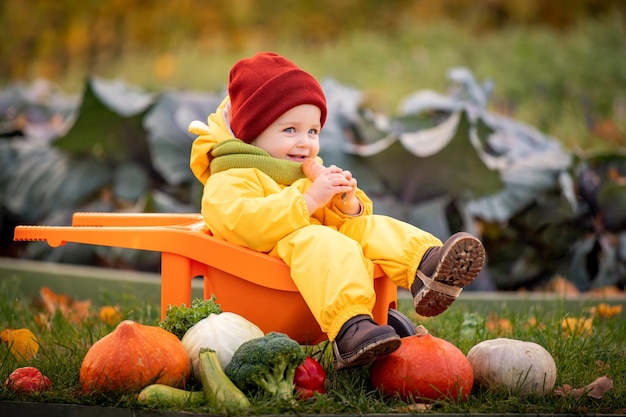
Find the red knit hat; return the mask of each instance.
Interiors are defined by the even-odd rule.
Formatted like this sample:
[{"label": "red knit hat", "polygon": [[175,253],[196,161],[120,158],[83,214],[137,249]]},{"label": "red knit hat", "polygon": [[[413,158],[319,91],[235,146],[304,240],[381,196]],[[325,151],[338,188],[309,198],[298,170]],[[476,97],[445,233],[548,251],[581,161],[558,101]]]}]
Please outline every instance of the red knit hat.
[{"label": "red knit hat", "polygon": [[233,132],[237,138],[249,143],[253,140],[285,112],[299,105],[310,104],[317,106],[321,111],[320,123],[323,127],[327,115],[326,100],[320,84],[310,75],[285,58],[274,53],[268,52],[260,52],[249,58],[238,61],[231,70],[228,91],[231,103],[231,116],[230,125]]}]

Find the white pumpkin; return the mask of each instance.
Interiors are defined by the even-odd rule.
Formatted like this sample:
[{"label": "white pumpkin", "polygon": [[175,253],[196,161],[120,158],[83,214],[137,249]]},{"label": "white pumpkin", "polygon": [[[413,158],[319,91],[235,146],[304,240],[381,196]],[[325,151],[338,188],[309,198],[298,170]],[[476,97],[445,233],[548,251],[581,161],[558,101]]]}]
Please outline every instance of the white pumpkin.
[{"label": "white pumpkin", "polygon": [[495,389],[507,389],[517,395],[538,394],[545,395],[553,390],[556,380],[556,365],[552,356],[548,351],[538,344],[531,342],[505,338],[498,338],[480,342],[469,350],[467,357],[473,369],[476,383],[484,388]]},{"label": "white pumpkin", "polygon": [[223,312],[219,314],[211,314],[188,329],[181,340],[190,358],[194,377],[199,380],[199,352],[202,347],[207,347],[213,349],[216,353],[220,365],[224,369],[230,362],[234,353],[239,347],[243,343],[254,338],[264,337],[264,333],[259,327],[238,314],[230,312]]}]

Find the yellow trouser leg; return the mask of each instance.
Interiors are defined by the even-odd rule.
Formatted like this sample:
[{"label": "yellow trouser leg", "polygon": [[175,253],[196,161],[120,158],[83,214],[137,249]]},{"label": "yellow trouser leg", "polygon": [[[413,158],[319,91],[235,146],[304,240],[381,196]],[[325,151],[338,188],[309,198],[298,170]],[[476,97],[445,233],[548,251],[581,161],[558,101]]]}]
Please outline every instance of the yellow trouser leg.
[{"label": "yellow trouser leg", "polygon": [[330,227],[314,225],[299,229],[279,241],[271,253],[283,259],[290,268],[294,282],[323,331],[327,333],[330,340],[334,340],[342,325],[349,319],[359,314],[371,314],[376,297],[373,287],[373,262],[379,264],[385,272],[397,285],[408,288],[414,279],[415,271],[424,252],[428,247],[442,245],[440,241],[431,235],[413,226],[385,216],[364,216],[349,220],[338,231]]},{"label": "yellow trouser leg", "polygon": [[415,278],[416,270],[426,250],[434,246],[441,246],[442,242],[431,234],[412,225],[387,216],[377,215],[359,217],[345,223],[338,231],[359,242],[366,258],[381,266],[387,276],[400,287],[409,288]]},{"label": "yellow trouser leg", "polygon": [[282,258],[290,268],[292,279],[323,331],[327,333],[330,340],[333,340],[344,322],[358,314],[370,314],[375,303],[375,293],[373,287],[373,272],[374,266],[371,261],[365,258],[358,243],[330,227],[317,225],[312,225],[297,230],[279,241],[271,254]]}]

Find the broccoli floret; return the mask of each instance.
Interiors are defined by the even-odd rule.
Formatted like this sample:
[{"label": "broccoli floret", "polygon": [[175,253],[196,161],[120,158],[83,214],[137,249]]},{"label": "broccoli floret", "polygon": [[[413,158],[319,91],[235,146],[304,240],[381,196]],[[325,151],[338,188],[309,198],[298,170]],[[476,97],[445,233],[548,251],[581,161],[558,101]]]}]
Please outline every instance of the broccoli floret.
[{"label": "broccoli floret", "polygon": [[238,388],[245,392],[252,393],[259,393],[289,400],[293,398],[294,387],[294,376],[296,368],[305,362],[306,355],[298,343],[283,333],[269,332],[265,336],[244,342],[235,352],[230,363],[225,367],[225,372]]},{"label": "broccoli floret", "polygon": [[201,320],[212,314],[219,314],[223,312],[221,306],[217,304],[215,295],[212,295],[210,299],[205,300],[197,298],[192,301],[190,308],[185,305],[177,306],[170,305],[167,310],[164,320],[160,323],[160,327],[174,334],[181,340],[188,329]]}]

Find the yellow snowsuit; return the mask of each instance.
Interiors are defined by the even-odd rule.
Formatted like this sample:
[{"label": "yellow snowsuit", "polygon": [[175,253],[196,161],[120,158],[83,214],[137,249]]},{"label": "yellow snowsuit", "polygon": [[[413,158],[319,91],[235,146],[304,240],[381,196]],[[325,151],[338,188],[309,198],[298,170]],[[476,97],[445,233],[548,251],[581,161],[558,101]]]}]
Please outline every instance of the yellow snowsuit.
[{"label": "yellow snowsuit", "polygon": [[331,203],[313,213],[309,213],[303,195],[312,182],[306,178],[297,179],[292,185],[280,184],[257,168],[233,168],[210,175],[208,155],[214,144],[234,137],[228,125],[229,101],[227,97],[214,113],[209,116],[208,125],[195,121],[189,127],[190,132],[200,135],[192,144],[190,168],[204,185],[201,211],[206,225],[215,237],[281,258],[290,268],[292,278],[314,316],[331,341],[335,339],[342,325],[355,315],[364,314],[371,316],[376,296],[373,287],[373,275],[374,263],[380,265],[386,275],[400,287],[409,288],[415,278],[416,270],[426,249],[443,244],[436,237],[411,225],[386,216],[374,215],[371,201],[362,190],[357,190],[356,195],[364,209],[359,216],[345,215]]}]

